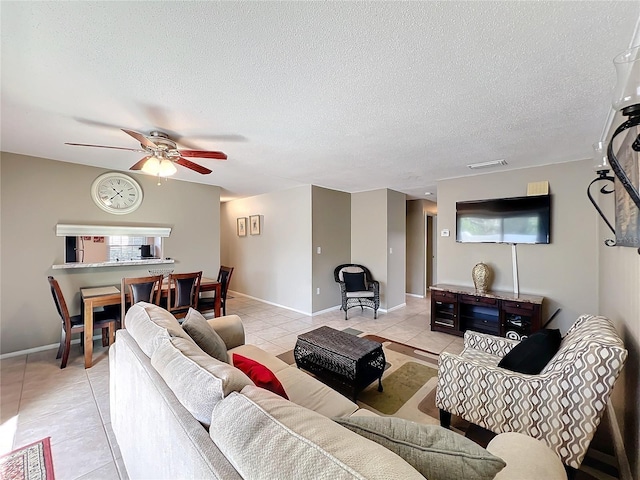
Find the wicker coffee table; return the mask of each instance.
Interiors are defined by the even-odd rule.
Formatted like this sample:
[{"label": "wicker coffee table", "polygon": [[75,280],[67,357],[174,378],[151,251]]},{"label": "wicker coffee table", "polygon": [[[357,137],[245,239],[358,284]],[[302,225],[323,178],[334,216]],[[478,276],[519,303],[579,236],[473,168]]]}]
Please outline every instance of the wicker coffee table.
[{"label": "wicker coffee table", "polygon": [[298,368],[302,368],[312,373],[325,383],[339,390],[343,387],[348,387],[355,403],[359,392],[378,378],[378,392],[383,390],[381,380],[386,362],[381,343],[359,337],[339,331],[329,327],[324,326],[299,336],[294,351],[294,357]]}]

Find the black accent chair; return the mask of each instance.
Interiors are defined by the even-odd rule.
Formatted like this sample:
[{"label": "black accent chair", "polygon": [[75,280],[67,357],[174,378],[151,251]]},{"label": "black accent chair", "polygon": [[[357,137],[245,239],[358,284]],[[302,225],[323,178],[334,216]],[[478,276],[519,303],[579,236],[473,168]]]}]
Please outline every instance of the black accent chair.
[{"label": "black accent chair", "polygon": [[126,312],[130,306],[140,301],[161,305],[163,275],[131,278],[122,278],[121,283],[121,326],[125,329],[125,316]]},{"label": "black accent chair", "polygon": [[[217,281],[221,283],[221,305],[222,315],[226,315],[226,303],[227,293],[234,267],[220,266]],[[215,300],[215,296],[212,297],[209,296],[205,297],[200,297],[198,305],[198,310],[202,312],[210,311],[214,309]]]},{"label": "black accent chair", "polygon": [[340,286],[342,302],[341,309],[345,311],[345,320],[347,320],[347,313],[348,309],[359,306],[363,312],[363,307],[371,308],[374,312],[374,319],[377,318],[377,312],[380,303],[379,282],[374,280],[368,268],[362,265],[356,264],[342,264],[335,268],[334,273],[334,279]]},{"label": "black accent chair", "polygon": [[[55,359],[62,358],[60,369],[66,368],[70,351],[71,341],[71,336],[75,333],[80,333],[80,342],[84,349],[84,318],[83,314],[70,316],[67,305],[58,282],[53,276],[47,276],[50,286],[53,299],[62,322],[62,327],[60,345]],[[112,338],[117,325],[118,319],[109,312],[103,311],[94,313],[94,330],[98,329],[102,330],[103,346],[108,346],[108,338]]]}]

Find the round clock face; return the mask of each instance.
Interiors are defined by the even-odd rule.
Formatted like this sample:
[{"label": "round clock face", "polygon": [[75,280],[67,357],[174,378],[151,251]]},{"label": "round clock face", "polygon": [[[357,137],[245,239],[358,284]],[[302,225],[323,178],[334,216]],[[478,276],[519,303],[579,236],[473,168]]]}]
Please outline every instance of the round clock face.
[{"label": "round clock face", "polygon": [[138,208],[142,202],[143,196],[142,190],[139,184],[132,178],[124,174],[111,172],[101,175],[93,182],[91,191],[94,202],[102,209],[107,212],[114,214],[127,214],[132,212]]}]

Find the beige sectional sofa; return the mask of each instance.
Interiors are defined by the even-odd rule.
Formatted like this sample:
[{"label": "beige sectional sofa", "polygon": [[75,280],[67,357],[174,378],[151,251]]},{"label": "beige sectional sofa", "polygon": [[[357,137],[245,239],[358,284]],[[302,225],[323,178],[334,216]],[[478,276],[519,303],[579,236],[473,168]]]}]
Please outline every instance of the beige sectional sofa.
[{"label": "beige sectional sofa", "polygon": [[[214,359],[200,348],[170,313],[160,307],[140,302],[127,312],[126,330],[119,330],[109,353],[110,375],[110,408],[112,425],[129,478],[170,479],[184,478],[201,479],[336,479],[349,478],[372,479],[421,479],[426,478],[400,455],[342,424],[350,420],[377,417],[307,374],[252,345],[245,345],[242,321],[235,314],[206,321],[225,343],[229,360],[236,353],[259,362],[273,372],[284,387],[289,400],[256,386],[245,374],[231,365]],[[502,434],[515,436],[494,439],[496,453],[508,464],[495,478],[566,478],[559,460],[539,442],[517,434]],[[486,454],[495,464],[490,445]],[[465,474],[465,478],[481,478]],[[340,422],[331,419],[340,416]]]}]

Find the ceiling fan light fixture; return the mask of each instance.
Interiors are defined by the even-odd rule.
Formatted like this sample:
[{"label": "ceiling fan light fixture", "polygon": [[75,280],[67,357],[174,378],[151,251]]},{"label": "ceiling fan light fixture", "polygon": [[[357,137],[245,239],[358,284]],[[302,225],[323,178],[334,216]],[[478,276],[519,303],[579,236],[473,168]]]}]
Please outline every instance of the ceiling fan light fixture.
[{"label": "ceiling fan light fixture", "polygon": [[160,161],[157,157],[153,156],[148,158],[148,160],[144,164],[141,170],[146,173],[152,175],[158,175],[160,169],[160,165],[161,165]]},{"label": "ceiling fan light fixture", "polygon": [[167,159],[163,159],[159,164],[159,168],[158,175],[162,177],[166,177],[174,175],[177,171],[177,169],[172,161]]}]

